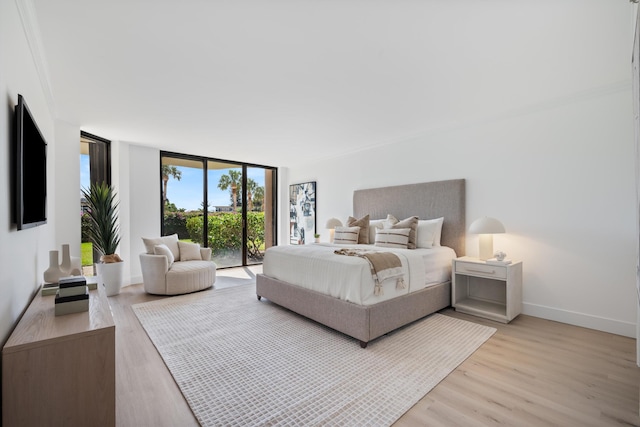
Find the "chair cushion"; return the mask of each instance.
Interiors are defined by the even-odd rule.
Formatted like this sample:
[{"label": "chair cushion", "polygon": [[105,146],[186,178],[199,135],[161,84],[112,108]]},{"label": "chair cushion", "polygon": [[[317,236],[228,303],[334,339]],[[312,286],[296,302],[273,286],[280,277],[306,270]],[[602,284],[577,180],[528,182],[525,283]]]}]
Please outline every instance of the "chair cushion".
[{"label": "chair cushion", "polygon": [[166,245],[162,244],[160,245],[155,245],[154,248],[154,253],[157,255],[163,255],[167,258],[168,262],[168,266],[170,269],[173,264],[175,259],[172,252],[171,251]]},{"label": "chair cushion", "polygon": [[174,257],[175,262],[176,261],[180,260],[180,255],[178,243],[178,237],[179,236],[176,234],[154,238],[142,238],[147,254],[155,254],[155,245],[159,245],[164,244],[170,249]]},{"label": "chair cushion", "polygon": [[200,252],[200,245],[196,243],[191,243],[179,241],[178,244],[180,252],[180,261],[203,260]]},{"label": "chair cushion", "polygon": [[166,282],[166,294],[173,295],[193,292],[211,287],[214,283],[216,278],[216,264],[211,261],[176,261],[166,274],[165,278]]}]

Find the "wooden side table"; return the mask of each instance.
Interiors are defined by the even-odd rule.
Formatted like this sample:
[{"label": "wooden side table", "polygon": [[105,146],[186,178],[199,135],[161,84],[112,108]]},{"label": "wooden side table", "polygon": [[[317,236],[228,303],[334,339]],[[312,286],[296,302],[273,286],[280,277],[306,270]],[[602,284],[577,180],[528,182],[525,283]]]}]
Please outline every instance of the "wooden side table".
[{"label": "wooden side table", "polygon": [[453,260],[452,271],[452,305],[456,311],[478,316],[504,323],[508,323],[522,312],[522,261],[517,261],[507,265],[501,265],[489,264],[476,258],[468,257],[460,257]]},{"label": "wooden side table", "polygon": [[5,426],[49,425],[90,426],[115,426],[115,325],[103,286],[98,285],[98,289],[90,291],[89,311],[59,316],[54,315],[54,295],[42,296],[39,291],[2,349],[2,419]]}]

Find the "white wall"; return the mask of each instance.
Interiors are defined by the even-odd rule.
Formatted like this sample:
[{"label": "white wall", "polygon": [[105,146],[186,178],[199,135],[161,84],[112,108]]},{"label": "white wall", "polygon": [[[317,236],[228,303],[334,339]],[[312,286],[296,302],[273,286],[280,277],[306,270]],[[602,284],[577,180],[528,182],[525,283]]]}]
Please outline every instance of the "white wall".
[{"label": "white wall", "polygon": [[1,1],[0,7],[0,108],[0,194],[0,272],[0,337],[0,342],[4,343],[17,320],[40,285],[43,272],[48,266],[48,252],[56,247],[55,234],[56,213],[54,203],[57,194],[55,173],[48,173],[48,199],[47,203],[48,224],[34,228],[18,231],[12,221],[11,184],[11,153],[14,107],[17,103],[18,93],[23,95],[36,121],[48,144],[48,154],[47,165],[49,172],[54,169],[56,158],[56,137],[54,129],[54,121],[48,94],[41,81],[35,63],[32,49],[27,40],[27,32],[33,30],[28,21],[23,21],[23,16],[28,10],[18,10],[16,1]]},{"label": "white wall", "polygon": [[[467,204],[467,224],[484,215],[500,218],[507,230],[507,234],[494,236],[494,248],[504,250],[511,258],[524,260],[524,313],[628,336],[635,336],[636,314],[635,299],[635,217],[634,156],[631,88],[630,84],[608,87],[558,102],[513,112],[481,122],[472,122],[409,140],[325,161],[289,168],[289,183],[317,180],[318,226],[321,234],[328,218],[335,216],[344,221],[351,214],[353,189],[458,178],[466,178]],[[467,235],[467,255],[478,256],[477,236]],[[285,216],[286,206],[281,206],[281,221]]]},{"label": "white wall", "polygon": [[80,131],[78,126],[57,120],[55,124],[56,145],[55,156],[56,161],[51,174],[55,174],[56,190],[56,196],[54,206],[56,214],[55,230],[56,242],[55,248],[61,252],[61,244],[69,244],[71,257],[81,257],[80,243],[81,239],[80,177],[79,143],[80,139]]},{"label": "white wall", "polygon": [[131,144],[129,148],[130,167],[129,180],[130,197],[129,202],[130,227],[129,232],[130,237],[131,283],[142,283],[142,278],[139,260],[139,254],[145,251],[142,241],[142,237],[150,237],[159,236],[161,227],[160,196],[160,179],[159,175],[160,155],[159,149],[138,146]]}]

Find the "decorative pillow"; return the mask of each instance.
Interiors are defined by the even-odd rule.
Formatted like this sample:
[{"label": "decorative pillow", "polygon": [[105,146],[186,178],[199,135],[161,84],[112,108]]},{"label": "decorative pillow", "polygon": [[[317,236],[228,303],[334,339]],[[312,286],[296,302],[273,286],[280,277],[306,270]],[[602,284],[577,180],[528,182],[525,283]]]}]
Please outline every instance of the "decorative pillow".
[{"label": "decorative pillow", "polygon": [[400,248],[407,249],[409,237],[411,230],[410,228],[389,228],[385,229],[376,229],[375,246],[383,247],[396,248]]},{"label": "decorative pillow", "polygon": [[[410,235],[409,233],[408,249],[416,249],[416,244],[417,232],[418,220],[419,220],[417,216],[412,216],[401,221],[397,221],[392,227],[398,229],[407,228],[411,229]],[[396,218],[390,215],[394,219]]]},{"label": "decorative pillow", "polygon": [[441,217],[436,220],[440,222],[436,230],[436,235],[435,233],[434,239],[433,246],[441,246],[441,237],[443,222],[444,219],[445,218]]},{"label": "decorative pillow", "polygon": [[169,268],[171,267],[174,262],[175,259],[172,252],[171,251],[166,245],[162,244],[158,245],[154,245],[154,253],[157,255],[164,255],[167,259]]},{"label": "decorative pillow", "polygon": [[354,226],[352,227],[336,227],[334,233],[334,244],[358,244],[358,237],[360,230],[360,226]]},{"label": "decorative pillow", "polygon": [[435,245],[435,239],[438,234],[438,244],[439,242],[439,236],[441,232],[443,222],[443,218],[427,220],[419,220],[418,223],[417,232],[416,247],[421,248],[430,248]]},{"label": "decorative pillow", "polygon": [[349,216],[347,222],[347,226],[351,227],[356,226],[360,227],[360,230],[358,238],[358,244],[370,244],[369,237],[369,214],[359,219]]},{"label": "decorative pillow", "polygon": [[199,244],[194,243],[190,243],[179,241],[178,243],[180,251],[180,261],[198,260],[202,260]]},{"label": "decorative pillow", "polygon": [[180,260],[180,253],[178,245],[178,237],[177,233],[172,235],[159,237],[160,238],[142,238],[146,250],[148,254],[155,254],[155,246],[163,244],[167,246],[171,251],[174,257],[174,260]]},{"label": "decorative pillow", "polygon": [[369,244],[373,244],[375,242],[376,228],[380,229],[385,228],[391,228],[398,220],[394,217],[389,214],[386,219],[370,220],[369,225]]}]

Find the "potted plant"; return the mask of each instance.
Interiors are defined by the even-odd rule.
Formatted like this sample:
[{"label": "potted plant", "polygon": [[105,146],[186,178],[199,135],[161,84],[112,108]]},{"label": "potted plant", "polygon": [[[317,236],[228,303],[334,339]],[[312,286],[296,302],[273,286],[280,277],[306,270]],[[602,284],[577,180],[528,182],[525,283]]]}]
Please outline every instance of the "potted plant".
[{"label": "potted plant", "polygon": [[320,243],[320,234],[316,233],[314,234],[315,242],[316,243]]},{"label": "potted plant", "polygon": [[117,295],[120,291],[123,280],[124,261],[116,253],[121,238],[119,230],[117,210],[119,203],[116,199],[116,191],[109,185],[104,182],[97,184],[91,184],[89,189],[82,189],[82,194],[88,206],[89,226],[87,230],[87,236],[93,247],[101,255],[100,263],[96,263],[96,271],[99,277],[99,283],[103,283],[108,296]]}]

